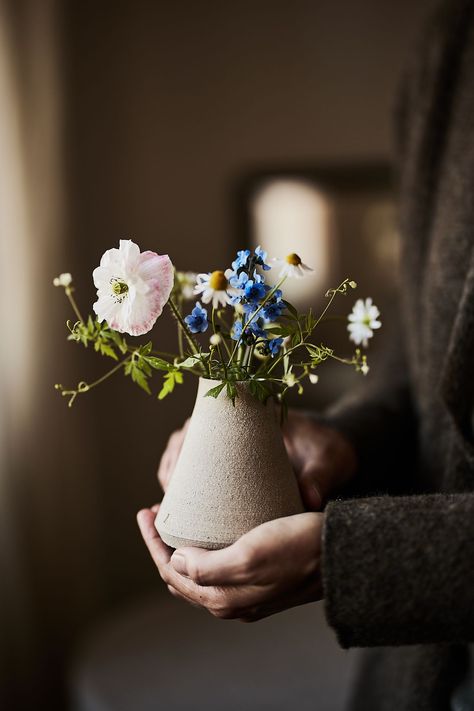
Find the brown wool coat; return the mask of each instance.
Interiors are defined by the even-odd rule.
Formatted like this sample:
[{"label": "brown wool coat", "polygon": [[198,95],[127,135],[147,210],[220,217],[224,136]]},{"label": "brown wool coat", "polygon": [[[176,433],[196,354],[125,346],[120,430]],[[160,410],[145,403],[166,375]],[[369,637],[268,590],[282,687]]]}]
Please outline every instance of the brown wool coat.
[{"label": "brown wool coat", "polygon": [[405,78],[397,120],[400,168],[401,230],[404,242],[402,327],[383,376],[358,397],[352,397],[329,413],[334,424],[351,437],[360,454],[360,474],[353,498],[333,501],[326,509],[323,568],[327,617],[343,647],[375,647],[367,651],[351,707],[359,711],[435,711],[448,709],[453,689],[469,671],[468,646],[474,639],[474,0],[453,0],[443,5],[425,31],[421,50]]}]

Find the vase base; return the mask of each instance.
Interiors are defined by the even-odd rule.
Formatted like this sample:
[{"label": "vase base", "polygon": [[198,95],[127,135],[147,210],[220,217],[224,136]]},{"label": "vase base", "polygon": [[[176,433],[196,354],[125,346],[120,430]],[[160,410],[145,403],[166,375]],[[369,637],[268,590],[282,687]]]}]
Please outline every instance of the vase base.
[{"label": "vase base", "polygon": [[155,520],[155,527],[164,543],[168,546],[175,549],[183,547],[194,547],[203,548],[209,550],[218,550],[227,547],[235,541],[220,542],[209,540],[198,540],[181,537],[171,534],[160,525],[157,517]]}]

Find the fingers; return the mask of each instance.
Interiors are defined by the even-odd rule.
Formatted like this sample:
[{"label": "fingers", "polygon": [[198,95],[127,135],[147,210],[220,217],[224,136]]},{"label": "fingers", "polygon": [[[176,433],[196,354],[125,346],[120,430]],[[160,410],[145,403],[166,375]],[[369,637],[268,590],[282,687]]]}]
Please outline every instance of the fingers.
[{"label": "fingers", "polygon": [[149,551],[157,567],[160,568],[168,564],[172,553],[172,549],[165,545],[161,539],[154,525],[157,511],[159,507],[155,506],[156,510],[144,509],[138,512],[137,516],[137,520],[142,536]]},{"label": "fingers", "polygon": [[179,549],[172,555],[171,564],[176,572],[191,579],[201,586],[215,586],[224,585],[229,586],[241,584],[249,578],[251,566],[251,556],[244,542],[238,541],[232,545],[223,549],[210,551],[204,549],[187,547]]}]

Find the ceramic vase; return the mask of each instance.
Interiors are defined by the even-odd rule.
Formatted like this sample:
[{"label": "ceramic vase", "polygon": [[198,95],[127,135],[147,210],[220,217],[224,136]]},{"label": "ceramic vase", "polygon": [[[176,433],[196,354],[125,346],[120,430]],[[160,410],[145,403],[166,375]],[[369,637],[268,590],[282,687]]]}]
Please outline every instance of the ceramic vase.
[{"label": "ceramic vase", "polygon": [[263,404],[251,395],[245,382],[237,383],[238,393],[234,406],[224,390],[215,398],[204,395],[220,381],[200,379],[195,405],[179,458],[156,520],[155,525],[163,541],[171,547],[194,546],[210,549],[222,548],[231,544],[244,533],[266,521],[302,512],[303,508],[296,480],[286,453],[276,411],[272,400]]}]

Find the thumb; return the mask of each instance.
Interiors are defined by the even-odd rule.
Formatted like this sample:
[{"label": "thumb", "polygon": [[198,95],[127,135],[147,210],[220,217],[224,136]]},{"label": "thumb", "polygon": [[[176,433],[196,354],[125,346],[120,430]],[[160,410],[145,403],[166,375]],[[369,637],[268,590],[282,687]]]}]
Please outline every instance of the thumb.
[{"label": "thumb", "polygon": [[208,550],[192,547],[184,547],[175,551],[170,562],[176,572],[190,578],[199,585],[206,586],[237,584],[241,579],[244,567],[241,563],[242,559],[239,543],[239,541],[226,548],[215,550]]}]

